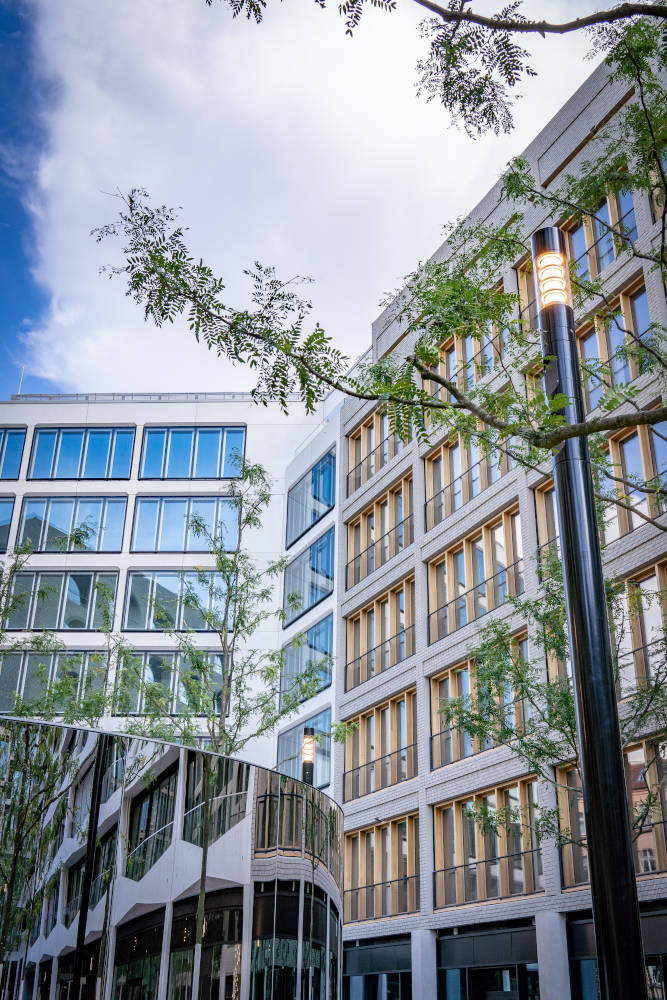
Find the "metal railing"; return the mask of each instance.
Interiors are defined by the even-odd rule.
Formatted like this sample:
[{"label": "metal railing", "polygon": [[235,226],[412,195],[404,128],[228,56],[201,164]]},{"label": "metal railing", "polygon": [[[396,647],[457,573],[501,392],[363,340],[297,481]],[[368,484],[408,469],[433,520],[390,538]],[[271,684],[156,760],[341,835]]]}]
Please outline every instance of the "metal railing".
[{"label": "metal railing", "polygon": [[412,744],[357,767],[344,772],[344,801],[349,801],[412,778],[418,773],[417,754],[416,744]]},{"label": "metal railing", "polygon": [[667,634],[663,637],[630,650],[621,651],[618,655],[619,690],[618,694],[620,698],[628,697],[654,681],[664,682],[667,674]]},{"label": "metal railing", "polygon": [[[500,479],[502,473],[498,465],[494,467],[492,463],[492,458],[488,456],[481,459],[449,483],[441,490],[427,501],[424,506],[426,531],[431,529],[483,492]],[[482,472],[485,465],[487,470],[487,478],[486,485],[482,485]]]},{"label": "metal railing", "polygon": [[141,880],[144,876],[160,858],[171,844],[173,833],[173,820],[148,837],[138,846],[127,855],[125,876],[135,881]]},{"label": "metal railing", "polygon": [[[447,765],[476,755],[490,749],[507,744],[509,740],[490,739],[483,741],[474,737],[458,725],[452,725],[431,736],[431,769],[434,770]],[[531,715],[532,706],[527,698],[521,697],[497,707],[502,707],[506,714],[506,725],[513,727],[513,735],[519,735]]]},{"label": "metal railing", "polygon": [[[504,332],[495,334],[490,339],[477,341],[471,338],[472,342],[481,343],[480,347],[456,369],[449,380],[464,387],[482,378],[496,367],[506,348],[506,338]],[[430,380],[432,383],[429,390],[431,396],[447,402],[450,398],[450,394],[446,388],[437,382]],[[473,365],[473,374],[472,379],[469,372]]]},{"label": "metal railing", "polygon": [[72,898],[64,907],[63,914],[63,922],[65,927],[69,927],[74,920],[80,909],[81,901],[81,894],[79,893]]},{"label": "metal railing", "polygon": [[124,758],[121,757],[111,763],[103,775],[101,785],[101,804],[105,803],[117,789],[121,787],[124,779]]},{"label": "metal railing", "polygon": [[[633,853],[636,877],[655,875],[667,872],[667,821],[661,821],[644,825],[637,836],[633,830]],[[587,885],[589,881],[588,860],[585,839],[580,842],[562,845],[561,853],[562,887],[566,888]]]},{"label": "metal railing", "polygon": [[346,565],[346,590],[364,579],[378,568],[384,565],[403,549],[414,541],[414,519],[412,513],[402,521],[387,532],[361,552],[353,557]]},{"label": "metal railing", "polygon": [[344,895],[344,920],[351,922],[417,912],[420,908],[420,875],[412,875],[397,879],[345,890]]},{"label": "metal railing", "polygon": [[428,616],[428,642],[431,644],[506,603],[512,597],[521,595],[524,589],[523,572],[523,558],[482,581],[472,588],[438,608]]},{"label": "metal railing", "polygon": [[91,883],[89,903],[89,909],[93,909],[98,904],[105,894],[112,875],[111,869],[107,869],[99,874]]},{"label": "metal railing", "polygon": [[414,626],[410,625],[389,639],[370,650],[360,655],[346,664],[346,692],[412,655],[414,651]]},{"label": "metal railing", "polygon": [[501,899],[544,891],[544,883],[541,848],[478,861],[470,861],[465,864],[434,871],[434,905],[436,909],[488,900]]},{"label": "metal railing", "polygon": [[403,449],[403,443],[397,435],[391,434],[381,442],[347,473],[347,496],[350,496],[398,454]]},{"label": "metal railing", "polygon": [[562,560],[560,542],[559,536],[555,536],[537,547],[537,563],[538,579],[543,582],[552,576],[552,574],[554,560],[561,564]]},{"label": "metal railing", "polygon": [[[209,827],[209,844],[214,842],[245,818],[246,813],[247,791],[222,794],[210,800]],[[201,802],[185,813],[183,839],[199,847],[203,846],[204,808],[205,803]]]}]

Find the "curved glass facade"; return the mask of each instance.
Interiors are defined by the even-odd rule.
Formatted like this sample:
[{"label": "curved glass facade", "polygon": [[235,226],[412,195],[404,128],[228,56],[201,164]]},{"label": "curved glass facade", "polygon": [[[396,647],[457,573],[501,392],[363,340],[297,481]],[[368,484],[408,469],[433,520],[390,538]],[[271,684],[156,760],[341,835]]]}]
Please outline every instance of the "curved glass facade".
[{"label": "curved glass facade", "polygon": [[184,1000],[339,1000],[341,976],[342,813],[338,806],[320,791],[279,773],[202,750],[121,735],[4,718],[0,724],[0,853],[5,889],[0,911],[1,993],[10,1000]]}]

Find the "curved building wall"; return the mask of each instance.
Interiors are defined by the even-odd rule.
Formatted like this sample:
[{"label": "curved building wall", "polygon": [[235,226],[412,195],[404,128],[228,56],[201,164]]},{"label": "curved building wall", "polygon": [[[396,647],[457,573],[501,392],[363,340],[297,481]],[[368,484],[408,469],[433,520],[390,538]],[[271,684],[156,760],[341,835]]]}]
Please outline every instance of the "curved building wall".
[{"label": "curved building wall", "polygon": [[[89,1000],[263,1000],[339,1000],[341,979],[342,812],[324,793],[276,772],[201,750],[82,729],[4,719],[0,727],[2,799],[0,851],[6,886],[0,927],[1,993],[6,1000],[71,1000],[78,995]],[[73,986],[80,969],[81,994]]]}]

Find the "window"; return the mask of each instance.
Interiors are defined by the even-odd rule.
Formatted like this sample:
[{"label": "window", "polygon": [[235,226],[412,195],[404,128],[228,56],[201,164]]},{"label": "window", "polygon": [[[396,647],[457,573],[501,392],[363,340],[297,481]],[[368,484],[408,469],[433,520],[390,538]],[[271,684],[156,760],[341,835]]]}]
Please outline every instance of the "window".
[{"label": "window", "polygon": [[432,643],[507,602],[510,597],[520,595],[524,589],[521,526],[518,510],[510,510],[428,564],[429,604],[428,639]]},{"label": "window", "polygon": [[[156,571],[152,572],[129,572],[128,578],[123,626],[124,631],[160,631],[172,629],[179,630],[210,631],[200,613],[200,607],[211,613],[219,613],[223,603],[222,584],[219,575],[209,571],[205,572],[203,582],[197,572]],[[198,603],[197,607],[187,606],[185,598],[193,594]]]},{"label": "window", "polygon": [[68,427],[64,428],[37,428],[34,434],[29,479],[129,479],[134,438],[134,428],[86,428]]},{"label": "window", "polygon": [[[138,497],[135,506],[132,551],[143,552],[210,552],[211,540],[222,543],[229,552],[236,548],[238,537],[238,508],[236,500],[231,497]],[[195,524],[202,524],[205,530],[198,534],[194,529]]]},{"label": "window", "polygon": [[361,610],[347,619],[347,645],[346,690],[353,688],[412,655],[414,651],[414,578],[410,577],[389,591],[381,594]]},{"label": "window", "polygon": [[348,436],[348,460],[347,495],[350,496],[398,454],[403,448],[403,443],[397,435],[390,433],[388,414],[378,411],[365,420],[363,424]]},{"label": "window", "polygon": [[621,596],[622,618],[616,625],[614,644],[618,653],[620,695],[624,697],[653,679],[661,677],[664,669],[666,633],[665,629],[667,609],[667,565],[661,564],[650,568],[640,577],[627,580],[624,592]]},{"label": "window", "polygon": [[277,749],[277,770],[290,777],[300,779],[302,774],[302,752],[303,732],[305,727],[312,727],[315,731],[315,753],[313,785],[319,789],[328,786],[330,782],[331,730],[331,711],[328,707],[317,715],[304,720],[286,732],[279,734]]},{"label": "window", "polygon": [[66,927],[70,926],[79,911],[81,903],[81,891],[85,861],[85,857],[77,864],[66,870],[67,874],[67,885],[66,902],[64,910],[64,917],[63,921]]},{"label": "window", "polygon": [[569,231],[570,258],[574,263],[577,277],[582,280],[588,280],[598,275],[616,259],[617,253],[612,229],[623,230],[630,239],[636,239],[637,231],[632,194],[630,190],[622,190],[617,194],[610,194],[600,202],[592,216],[585,216],[581,222]]},{"label": "window", "polygon": [[407,475],[400,483],[379,497],[355,519],[348,524],[348,562],[346,568],[346,589],[352,587],[387,562],[414,541],[412,477]]},{"label": "window", "polygon": [[14,498],[0,498],[0,554],[7,551],[11,521],[13,512]]},{"label": "window", "polygon": [[238,477],[242,471],[245,443],[245,427],[156,427],[144,429],[143,446],[140,477],[146,479],[213,479]]},{"label": "window", "polygon": [[15,577],[12,592],[12,605],[6,627],[11,630],[33,629],[38,630],[98,630],[112,619],[118,573],[68,571],[70,572],[22,572]]},{"label": "window", "polygon": [[[223,654],[207,651],[198,651],[194,661],[181,653],[158,651],[137,651],[133,650],[118,664],[114,697],[113,714],[118,716],[139,715],[144,713],[176,715],[189,709],[197,714],[208,715],[219,713],[221,708],[223,673]],[[202,693],[202,670],[206,671],[208,698]],[[206,664],[202,664],[199,658],[204,659]]]},{"label": "window", "polygon": [[320,685],[318,690],[323,690],[331,684],[332,668],[331,658],[333,651],[333,615],[331,614],[310,628],[297,640],[284,647],[280,683],[281,707],[285,696],[289,694],[295,681],[312,664],[320,663]]},{"label": "window", "polygon": [[23,503],[19,536],[21,545],[29,544],[37,552],[62,551],[91,551],[120,552],[122,548],[123,531],[127,501],[125,497],[71,497],[25,497]]},{"label": "window", "polygon": [[125,875],[138,882],[156,862],[170,845],[172,840],[177,778],[176,771],[172,770],[159,778],[151,788],[134,799],[131,806],[129,826],[128,850]]},{"label": "window", "polygon": [[498,451],[492,456],[479,444],[466,445],[462,438],[445,442],[428,455],[425,460],[426,493],[425,516],[426,530],[429,530],[451,515],[494,483],[512,468],[512,463],[504,452]]},{"label": "window", "polygon": [[294,621],[333,591],[334,573],[334,528],[331,528],[289,563],[284,572],[284,594],[283,605],[286,616],[283,627]]},{"label": "window", "polygon": [[[535,831],[537,812],[537,781],[529,778],[512,784],[493,788],[463,799],[434,806],[435,878],[435,907],[440,908],[472,902],[504,898],[543,891],[544,883],[541,852]],[[499,812],[502,818],[495,827],[490,823],[486,831],[475,817],[484,812],[492,815]]]},{"label": "window", "polygon": [[345,722],[357,724],[347,738],[345,748],[344,801],[352,800],[411,778],[417,774],[417,716],[416,690],[412,689],[399,695],[367,712]]},{"label": "window", "polygon": [[369,827],[346,835],[346,850],[344,908],[344,920],[348,922],[378,918],[419,911],[420,905],[419,830],[418,816],[413,814]]},{"label": "window", "polygon": [[14,480],[19,478],[20,467],[26,433],[25,429],[0,428],[0,480]]},{"label": "window", "polygon": [[[431,678],[431,768],[435,769],[499,745],[492,739],[483,741],[455,725],[448,722],[443,710],[448,703],[459,699],[465,704],[470,704],[472,694],[477,694],[476,710],[481,711],[482,700],[475,684],[475,664],[471,661],[464,661]],[[530,704],[516,696],[510,683],[506,680],[502,690],[489,692],[489,711],[494,710],[493,718],[514,731],[518,730],[530,717]],[[527,640],[524,635],[512,639],[511,655],[513,659],[528,662]]]},{"label": "window", "polygon": [[16,695],[24,702],[37,702],[42,699],[47,688],[57,682],[61,682],[59,704],[55,705],[56,710],[64,710],[66,701],[73,702],[91,693],[103,690],[107,669],[107,651],[81,651],[70,650],[55,653],[31,651],[4,653],[0,661],[0,712],[13,711]]},{"label": "window", "polygon": [[335,450],[332,450],[321,459],[293,486],[289,489],[287,497],[287,513],[286,546],[290,546],[333,507],[335,502]]},{"label": "window", "polygon": [[[644,813],[645,817],[640,829],[634,828],[633,851],[635,870],[638,876],[650,876],[667,871],[667,856],[665,834],[667,830],[667,812],[664,791],[667,744],[644,742],[624,750],[628,810],[631,822]],[[559,770],[558,802],[561,827],[571,841],[561,848],[563,887],[567,888],[588,883],[589,874],[581,781],[578,771],[570,767]]]},{"label": "window", "polygon": [[664,511],[665,507],[663,498],[653,493],[647,493],[640,489],[641,485],[655,486],[660,484],[660,476],[665,472],[667,444],[664,439],[667,435],[667,425],[663,422],[652,428],[643,426],[622,437],[612,438],[610,442],[611,474],[625,481],[615,483],[616,493],[623,502],[630,505],[634,510],[616,506],[616,513],[608,513],[605,536],[608,543],[619,534],[627,534],[647,522],[639,514],[655,517]]},{"label": "window", "polygon": [[89,906],[92,910],[106,893],[107,886],[111,880],[115,855],[117,838],[117,826],[115,826],[101,838],[95,852],[90,894]]}]

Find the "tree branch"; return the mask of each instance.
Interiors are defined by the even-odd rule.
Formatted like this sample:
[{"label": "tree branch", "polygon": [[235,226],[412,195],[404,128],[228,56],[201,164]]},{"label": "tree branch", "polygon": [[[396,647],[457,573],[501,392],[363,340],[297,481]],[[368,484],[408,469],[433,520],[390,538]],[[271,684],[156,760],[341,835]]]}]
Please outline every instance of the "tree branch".
[{"label": "tree branch", "polygon": [[480,15],[471,10],[452,10],[444,8],[431,0],[415,0],[416,3],[440,17],[444,22],[456,25],[462,23],[474,24],[492,31],[506,31],[514,33],[564,34],[603,24],[610,24],[635,16],[648,16],[658,18],[667,18],[667,5],[661,4],[627,2],[607,10],[594,12],[586,16],[565,22],[555,23],[544,20],[536,21]]}]

